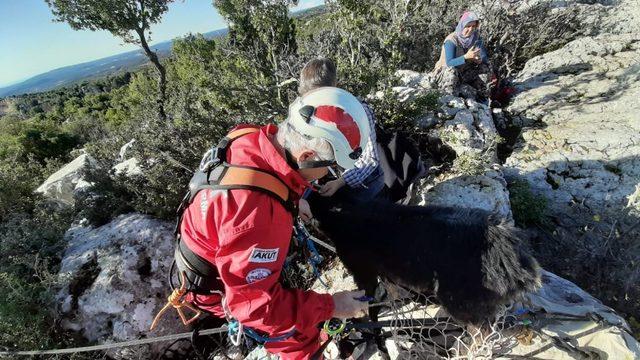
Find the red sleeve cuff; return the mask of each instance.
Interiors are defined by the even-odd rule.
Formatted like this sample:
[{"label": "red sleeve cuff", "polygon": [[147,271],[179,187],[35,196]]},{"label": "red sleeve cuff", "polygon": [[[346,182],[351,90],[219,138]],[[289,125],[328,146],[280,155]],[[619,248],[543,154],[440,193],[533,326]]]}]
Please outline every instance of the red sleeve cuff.
[{"label": "red sleeve cuff", "polygon": [[332,318],[334,313],[335,306],[332,295],[328,294],[319,294],[320,298],[320,308],[318,312],[318,323]]}]

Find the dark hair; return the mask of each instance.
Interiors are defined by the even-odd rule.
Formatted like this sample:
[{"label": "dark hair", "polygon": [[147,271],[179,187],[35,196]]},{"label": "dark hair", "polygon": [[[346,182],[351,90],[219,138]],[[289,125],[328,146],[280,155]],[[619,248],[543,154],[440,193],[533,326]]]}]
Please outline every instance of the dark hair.
[{"label": "dark hair", "polygon": [[316,58],[309,61],[303,68],[301,72],[298,90],[299,95],[303,95],[309,91],[319,87],[328,86],[336,86],[337,80],[337,76],[336,65],[330,60],[326,58]]}]

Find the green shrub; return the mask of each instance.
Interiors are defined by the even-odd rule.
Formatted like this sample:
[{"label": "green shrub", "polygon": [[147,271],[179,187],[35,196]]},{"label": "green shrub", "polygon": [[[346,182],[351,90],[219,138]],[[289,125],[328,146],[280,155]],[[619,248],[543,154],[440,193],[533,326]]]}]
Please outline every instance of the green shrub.
[{"label": "green shrub", "polygon": [[27,283],[12,273],[0,272],[0,290],[3,294],[0,304],[0,345],[9,349],[28,350],[46,347],[51,344],[48,328],[51,322],[47,310],[49,301],[41,301],[48,298],[47,288],[42,283]]},{"label": "green shrub", "polygon": [[57,129],[37,125],[25,129],[19,139],[20,143],[24,150],[27,156],[32,155],[38,161],[43,162],[47,159],[52,158],[59,158],[64,157],[79,144],[78,138],[73,135]]},{"label": "green shrub", "polygon": [[476,176],[483,175],[489,167],[489,163],[487,160],[488,156],[483,152],[477,151],[479,152],[467,152],[457,155],[453,162],[452,169],[457,173],[463,175],[472,176]]},{"label": "green shrub", "polygon": [[105,174],[104,168],[88,168],[82,177],[93,185],[85,191],[78,192],[74,195],[76,214],[77,217],[87,219],[91,225],[98,226],[104,225],[117,216],[134,210],[132,205],[133,195],[123,184],[127,181],[124,175],[116,176],[112,174]]},{"label": "green shrub", "polygon": [[411,132],[417,127],[416,122],[417,117],[437,108],[439,92],[430,92],[426,94],[417,96],[413,99],[401,103],[390,88],[386,88],[383,92],[383,96],[379,98],[377,97],[368,101],[374,111],[377,120],[380,125],[386,129],[393,130],[402,130]]},{"label": "green shrub", "polygon": [[527,227],[535,225],[545,225],[547,221],[546,219],[547,199],[543,196],[534,194],[531,190],[530,185],[527,180],[517,179],[508,183],[508,187],[512,211],[514,219],[517,225],[523,227]]},{"label": "green shrub", "polygon": [[12,213],[0,222],[0,251],[3,255],[0,259],[0,291],[3,295],[0,299],[0,345],[10,348],[29,349],[39,348],[52,345],[52,322],[50,310],[52,306],[51,288],[54,281],[62,245],[63,234],[70,225],[71,216],[70,212],[54,208],[44,202],[38,201],[30,213]]}]

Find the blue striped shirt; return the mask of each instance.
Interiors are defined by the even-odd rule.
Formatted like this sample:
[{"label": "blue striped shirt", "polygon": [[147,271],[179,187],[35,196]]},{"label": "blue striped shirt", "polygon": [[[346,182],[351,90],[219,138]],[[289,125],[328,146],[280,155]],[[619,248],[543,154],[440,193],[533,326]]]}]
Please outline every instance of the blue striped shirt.
[{"label": "blue striped shirt", "polygon": [[376,142],[376,138],[375,117],[367,102],[361,101],[368,118],[370,127],[370,133],[368,141],[360,157],[356,160],[354,168],[346,170],[343,174],[343,178],[346,184],[352,187],[356,187],[361,186],[367,177],[376,170],[379,165],[379,157]]}]

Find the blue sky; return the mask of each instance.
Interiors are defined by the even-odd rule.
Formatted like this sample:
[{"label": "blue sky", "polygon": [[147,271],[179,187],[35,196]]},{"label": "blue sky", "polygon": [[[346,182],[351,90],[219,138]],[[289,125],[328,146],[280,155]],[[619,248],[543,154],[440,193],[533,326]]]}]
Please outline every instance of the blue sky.
[{"label": "blue sky", "polygon": [[[0,87],[10,85],[47,71],[61,67],[93,60],[135,49],[135,45],[126,45],[106,31],[74,31],[65,23],[54,22],[51,12],[44,0],[0,0]],[[211,0],[186,0],[173,3],[159,24],[152,27],[152,42],[160,42],[191,33],[202,33],[225,27],[224,21],[213,6]],[[300,0],[294,11],[315,6],[325,2],[322,0]]]}]

